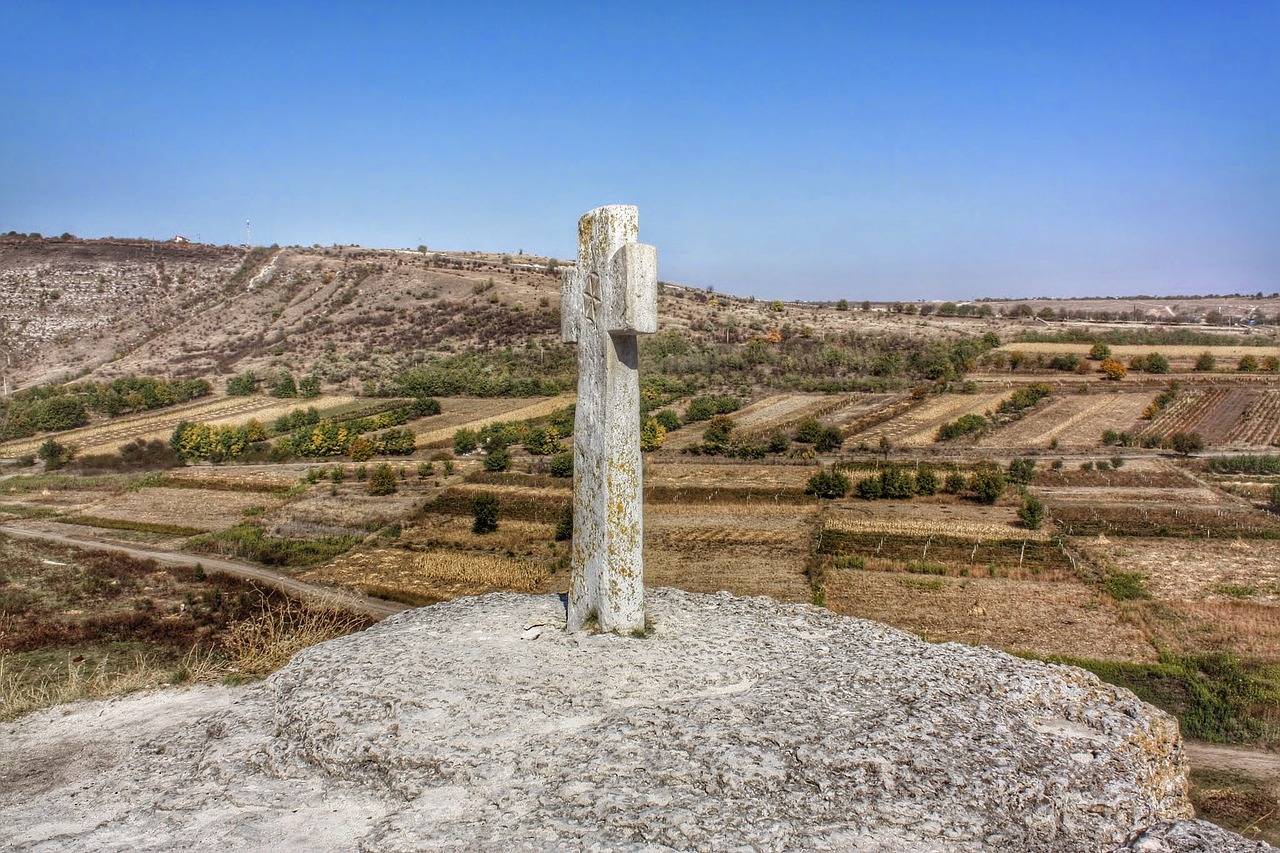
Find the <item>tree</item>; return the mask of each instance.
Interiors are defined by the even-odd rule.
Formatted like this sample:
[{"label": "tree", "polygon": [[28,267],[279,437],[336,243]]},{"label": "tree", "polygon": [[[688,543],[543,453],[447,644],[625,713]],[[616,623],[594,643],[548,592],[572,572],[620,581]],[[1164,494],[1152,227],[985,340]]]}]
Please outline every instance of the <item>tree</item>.
[{"label": "tree", "polygon": [[1212,353],[1206,350],[1199,355],[1194,365],[1194,370],[1204,372],[1213,371],[1216,366],[1216,360]]},{"label": "tree", "polygon": [[549,472],[553,477],[562,478],[571,478],[573,474],[574,455],[572,451],[567,451],[555,455],[550,459],[549,466]]},{"label": "tree", "polygon": [[471,506],[473,517],[473,533],[481,535],[493,532],[498,529],[499,513],[499,502],[496,496],[486,493],[480,493],[473,498]]},{"label": "tree", "polygon": [[309,375],[302,378],[298,384],[298,395],[306,399],[313,399],[321,395],[321,388],[319,379],[314,375]]},{"label": "tree", "polygon": [[729,443],[734,427],[734,421],[726,415],[716,415],[711,418],[704,432],[704,439],[706,443],[715,447],[724,447]]},{"label": "tree", "polygon": [[936,494],[939,488],[939,479],[936,471],[931,465],[921,465],[918,469],[915,476],[916,494],[924,496],[928,496]]},{"label": "tree", "polygon": [[824,428],[816,418],[810,416],[802,419],[797,425],[794,434],[794,440],[805,443],[813,444],[818,442],[822,435]]},{"label": "tree", "polygon": [[1043,502],[1029,492],[1024,494],[1018,512],[1018,517],[1027,529],[1036,530],[1040,528],[1045,516],[1045,508]]},{"label": "tree", "polygon": [[507,450],[498,448],[491,450],[486,454],[483,464],[486,471],[494,473],[506,472],[510,468],[511,462],[511,457]]},{"label": "tree", "polygon": [[1205,443],[1203,439],[1197,432],[1175,432],[1169,438],[1170,447],[1183,456],[1188,456],[1192,453],[1200,452],[1204,449]]},{"label": "tree", "polygon": [[650,452],[660,449],[665,439],[666,430],[656,418],[647,418],[642,425],[640,435],[640,444],[642,452]]},{"label": "tree", "polygon": [[573,505],[570,503],[563,506],[558,520],[554,536],[555,541],[568,541],[572,539],[573,531]]},{"label": "tree", "polygon": [[824,499],[831,499],[842,498],[848,493],[851,486],[849,479],[845,475],[833,470],[822,470],[812,476],[807,482],[805,493]]},{"label": "tree", "polygon": [[75,449],[57,442],[52,439],[48,439],[40,444],[37,450],[37,457],[43,461],[47,470],[55,470],[59,469],[68,463],[74,455]]},{"label": "tree", "polygon": [[865,500],[876,500],[883,497],[883,482],[880,476],[873,476],[860,479],[856,486],[856,492],[859,497]]},{"label": "tree", "polygon": [[1089,352],[1089,359],[1097,361],[1102,361],[1111,357],[1111,349],[1107,344],[1099,342],[1093,345]]},{"label": "tree", "polygon": [[1242,357],[1238,362],[1237,369],[1242,372],[1256,372],[1259,368],[1259,362],[1256,356],[1250,354]]},{"label": "tree", "polygon": [[286,371],[281,373],[270,389],[270,395],[279,398],[294,398],[298,396],[298,387],[291,373]]},{"label": "tree", "polygon": [[259,381],[258,377],[251,371],[247,371],[228,380],[226,384],[226,392],[228,396],[249,396],[256,392]]},{"label": "tree", "polygon": [[475,431],[467,428],[461,428],[454,433],[453,440],[454,453],[461,455],[473,452],[478,446],[478,439]]},{"label": "tree", "polygon": [[831,427],[823,430],[820,436],[814,444],[815,450],[820,453],[829,453],[837,450],[843,445],[844,437],[840,429],[836,427]]},{"label": "tree", "polygon": [[943,489],[947,494],[957,494],[964,490],[965,484],[965,480],[964,475],[957,471],[952,471],[946,476]]},{"label": "tree", "polygon": [[1027,485],[1031,483],[1035,476],[1036,463],[1033,459],[1015,458],[1009,463],[1007,479],[1018,485]]},{"label": "tree", "polygon": [[397,479],[395,473],[389,464],[383,463],[375,467],[368,480],[367,490],[370,495],[383,496],[394,494],[397,490]]},{"label": "tree", "polygon": [[914,478],[908,473],[895,465],[883,469],[880,474],[882,496],[891,499],[909,499],[915,496],[916,489]]},{"label": "tree", "polygon": [[984,465],[974,472],[969,481],[968,486],[976,495],[980,503],[990,505],[995,503],[1003,493],[1007,484],[1004,474],[993,465]]},{"label": "tree", "polygon": [[1148,373],[1159,374],[1167,374],[1170,370],[1170,365],[1168,359],[1158,352],[1152,352],[1145,357],[1145,365],[1143,369]]},{"label": "tree", "polygon": [[1102,361],[1099,367],[1099,372],[1103,374],[1105,379],[1112,381],[1118,381],[1124,378],[1127,374],[1127,370],[1121,362],[1112,358],[1107,358]]}]

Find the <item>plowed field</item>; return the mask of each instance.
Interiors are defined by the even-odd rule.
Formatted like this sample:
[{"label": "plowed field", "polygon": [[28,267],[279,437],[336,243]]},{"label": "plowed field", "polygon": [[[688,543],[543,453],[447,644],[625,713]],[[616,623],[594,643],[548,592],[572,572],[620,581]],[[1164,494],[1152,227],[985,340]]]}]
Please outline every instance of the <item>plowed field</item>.
[{"label": "plowed field", "polygon": [[917,407],[884,423],[857,434],[857,440],[871,443],[878,442],[882,435],[897,447],[919,447],[933,444],[938,427],[967,413],[983,414],[992,409],[1009,394],[1009,390],[974,394],[944,394],[929,399]]},{"label": "plowed field", "polygon": [[1154,397],[1149,391],[1140,393],[1072,394],[1050,401],[1021,420],[984,436],[978,445],[989,447],[1048,447],[1055,438],[1062,448],[1092,447],[1099,444],[1103,430],[1111,429],[1120,432],[1133,430],[1141,413]]}]

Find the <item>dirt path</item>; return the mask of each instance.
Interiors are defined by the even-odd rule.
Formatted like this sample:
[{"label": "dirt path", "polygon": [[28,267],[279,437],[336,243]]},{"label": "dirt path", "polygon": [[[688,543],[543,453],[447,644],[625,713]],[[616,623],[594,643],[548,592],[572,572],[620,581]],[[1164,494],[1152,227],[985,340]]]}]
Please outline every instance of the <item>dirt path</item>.
[{"label": "dirt path", "polygon": [[1239,772],[1255,777],[1280,791],[1280,754],[1272,752],[1236,746],[1230,746],[1186,739],[1184,745],[1193,768]]},{"label": "dirt path", "polygon": [[119,551],[140,559],[152,559],[165,564],[191,566],[199,564],[207,571],[214,571],[264,583],[291,595],[361,613],[380,619],[408,609],[408,605],[376,598],[358,595],[345,591],[305,582],[273,570],[205,555],[198,556],[181,553],[128,546],[81,536],[75,536],[0,524],[0,533],[18,538],[39,539],[80,547]]}]

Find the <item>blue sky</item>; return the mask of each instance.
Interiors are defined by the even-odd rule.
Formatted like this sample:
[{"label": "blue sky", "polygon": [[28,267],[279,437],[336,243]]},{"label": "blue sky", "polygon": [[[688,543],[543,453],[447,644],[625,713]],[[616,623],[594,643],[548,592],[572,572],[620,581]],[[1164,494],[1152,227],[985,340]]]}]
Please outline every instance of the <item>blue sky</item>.
[{"label": "blue sky", "polygon": [[7,46],[0,53],[0,230],[166,238],[180,233],[209,242],[240,242],[251,219],[254,243],[368,245],[573,255],[578,215],[602,203],[639,204],[642,240],[658,245],[661,279],[772,299],[888,299],[1280,291],[1280,2],[1141,2],[591,3],[149,3],[8,1],[0,11]]}]

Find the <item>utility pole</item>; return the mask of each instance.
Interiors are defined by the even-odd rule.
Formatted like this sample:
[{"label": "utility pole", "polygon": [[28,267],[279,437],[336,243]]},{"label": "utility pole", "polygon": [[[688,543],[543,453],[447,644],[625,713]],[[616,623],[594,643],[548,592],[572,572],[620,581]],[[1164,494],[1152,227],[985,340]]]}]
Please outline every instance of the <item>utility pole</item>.
[{"label": "utility pole", "polygon": [[246,249],[251,248],[250,231],[250,221],[246,219],[246,240],[245,245]]}]

